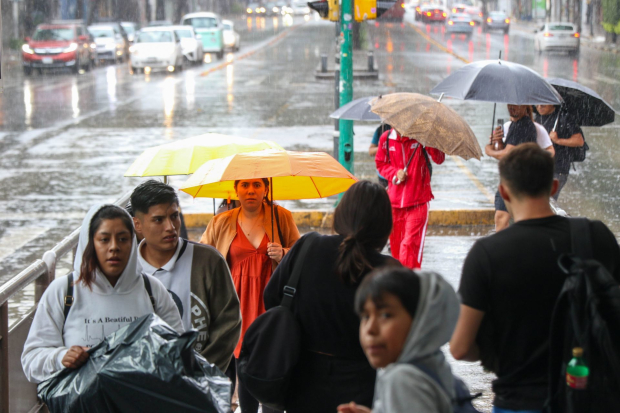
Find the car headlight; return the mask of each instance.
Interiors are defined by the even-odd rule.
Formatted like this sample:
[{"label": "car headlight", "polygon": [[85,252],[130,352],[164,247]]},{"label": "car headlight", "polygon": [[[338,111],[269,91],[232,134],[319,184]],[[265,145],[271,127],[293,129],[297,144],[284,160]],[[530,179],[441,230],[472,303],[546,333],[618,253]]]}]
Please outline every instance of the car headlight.
[{"label": "car headlight", "polygon": [[129,53],[133,54],[137,54],[137,50],[135,46],[130,46],[128,50],[129,50]]},{"label": "car headlight", "polygon": [[91,49],[96,49],[97,47],[96,43],[91,43],[90,46]]},{"label": "car headlight", "polygon": [[69,47],[62,51],[65,53],[67,53],[72,52],[77,50],[78,46],[78,44],[76,43],[71,43]]},{"label": "car headlight", "polygon": [[30,54],[34,54],[34,50],[27,44],[23,44],[25,45],[22,45],[22,51],[25,53]]}]

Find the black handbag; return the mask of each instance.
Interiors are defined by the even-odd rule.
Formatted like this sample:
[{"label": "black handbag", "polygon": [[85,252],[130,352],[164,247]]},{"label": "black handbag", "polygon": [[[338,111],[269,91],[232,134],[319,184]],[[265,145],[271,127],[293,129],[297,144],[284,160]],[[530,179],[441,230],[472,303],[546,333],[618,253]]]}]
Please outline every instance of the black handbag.
[{"label": "black handbag", "polygon": [[298,362],[301,349],[301,327],[292,311],[291,307],[306,255],[312,243],[320,235],[314,232],[306,235],[298,257],[293,266],[292,274],[287,284],[284,288],[284,295],[280,306],[269,309],[255,320],[246,331],[238,361],[237,373],[240,381],[255,399],[264,405],[279,410],[285,410],[286,398],[293,371]]}]

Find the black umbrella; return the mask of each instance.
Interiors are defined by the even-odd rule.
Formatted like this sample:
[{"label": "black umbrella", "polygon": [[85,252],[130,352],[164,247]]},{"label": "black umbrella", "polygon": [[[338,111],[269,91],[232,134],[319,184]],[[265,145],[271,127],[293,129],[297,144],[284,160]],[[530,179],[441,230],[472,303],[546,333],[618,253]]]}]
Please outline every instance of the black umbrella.
[{"label": "black umbrella", "polygon": [[459,99],[482,101],[520,105],[553,104],[557,105],[562,103],[562,97],[544,78],[530,68],[519,64],[498,59],[473,62],[462,67],[442,81],[431,90],[430,94],[439,94],[443,93],[447,96]]},{"label": "black umbrella", "polygon": [[559,78],[555,78],[547,80],[557,90],[564,100],[564,109],[570,114],[573,121],[581,126],[602,126],[614,122],[616,113],[613,107],[608,103],[593,90],[575,82]]},{"label": "black umbrella", "polygon": [[381,121],[381,118],[376,114],[370,111],[370,106],[369,101],[375,98],[375,95],[370,97],[366,97],[354,100],[342,106],[331,114],[330,117],[336,119],[352,120],[375,121]]}]

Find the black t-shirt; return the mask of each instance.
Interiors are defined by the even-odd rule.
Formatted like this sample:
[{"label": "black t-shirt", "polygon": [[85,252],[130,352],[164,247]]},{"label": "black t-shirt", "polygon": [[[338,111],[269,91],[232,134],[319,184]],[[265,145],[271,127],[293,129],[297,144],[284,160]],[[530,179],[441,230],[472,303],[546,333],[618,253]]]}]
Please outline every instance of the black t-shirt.
[{"label": "black t-shirt", "polygon": [[536,129],[534,124],[529,116],[525,116],[515,122],[512,123],[506,136],[505,143],[516,146],[523,143],[534,142],[535,144],[537,136]]},{"label": "black t-shirt", "polygon": [[[555,150],[555,173],[568,174],[570,170],[571,156],[570,152],[574,148],[572,148],[554,143],[553,145]],[[559,139],[568,139],[575,134],[580,133],[583,135],[581,128],[577,124],[572,121],[567,113],[561,113],[557,125],[556,130]],[[558,115],[557,111],[555,111],[548,115],[537,115],[536,120],[539,123],[550,133],[553,129]]]},{"label": "black t-shirt", "polygon": [[[292,309],[300,323],[302,332],[302,342],[305,349],[353,360],[367,361],[359,341],[359,318],[354,309],[354,296],[359,283],[352,285],[345,285],[336,273],[335,267],[340,245],[344,238],[339,235],[316,237],[306,257],[293,302]],[[283,289],[290,277],[301,247],[306,241],[306,237],[301,237],[285,256],[274,272],[264,292],[264,302],[267,309],[280,305],[283,295]],[[366,257],[375,268],[387,265],[401,265],[396,260],[377,251],[369,251]]]},{"label": "black t-shirt", "polygon": [[[498,233],[478,240],[471,249],[464,263],[459,292],[463,304],[478,310],[485,312],[485,321],[493,332],[492,341],[499,363],[497,378],[492,384],[495,395],[494,405],[500,408],[515,410],[528,409],[542,409],[547,393],[548,339],[552,312],[566,276],[556,263],[560,255],[571,251],[571,238],[568,218],[557,216],[521,221]],[[595,258],[605,266],[616,280],[620,282],[620,249],[614,235],[601,221],[591,221],[591,236]]]}]

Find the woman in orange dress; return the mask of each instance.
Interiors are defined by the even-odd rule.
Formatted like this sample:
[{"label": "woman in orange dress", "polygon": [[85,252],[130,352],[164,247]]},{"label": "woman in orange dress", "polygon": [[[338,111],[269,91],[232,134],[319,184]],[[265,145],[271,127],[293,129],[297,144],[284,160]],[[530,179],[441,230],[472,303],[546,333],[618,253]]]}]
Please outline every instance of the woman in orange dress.
[{"label": "woman in orange dress", "polygon": [[[214,246],[227,260],[239,299],[242,318],[242,330],[240,339],[234,353],[235,359],[238,359],[245,332],[254,320],[265,311],[263,299],[263,292],[275,268],[287,252],[300,237],[299,232],[289,211],[281,207],[272,205],[267,198],[269,187],[268,178],[235,181],[235,190],[241,206],[218,215],[210,222],[201,239],[201,243]],[[239,384],[238,392],[242,413],[257,413],[259,403]],[[235,363],[231,363],[228,373],[234,385],[236,373]],[[272,232],[271,210],[273,206],[275,215],[274,240],[270,239]],[[273,411],[263,406],[263,413]]]}]

